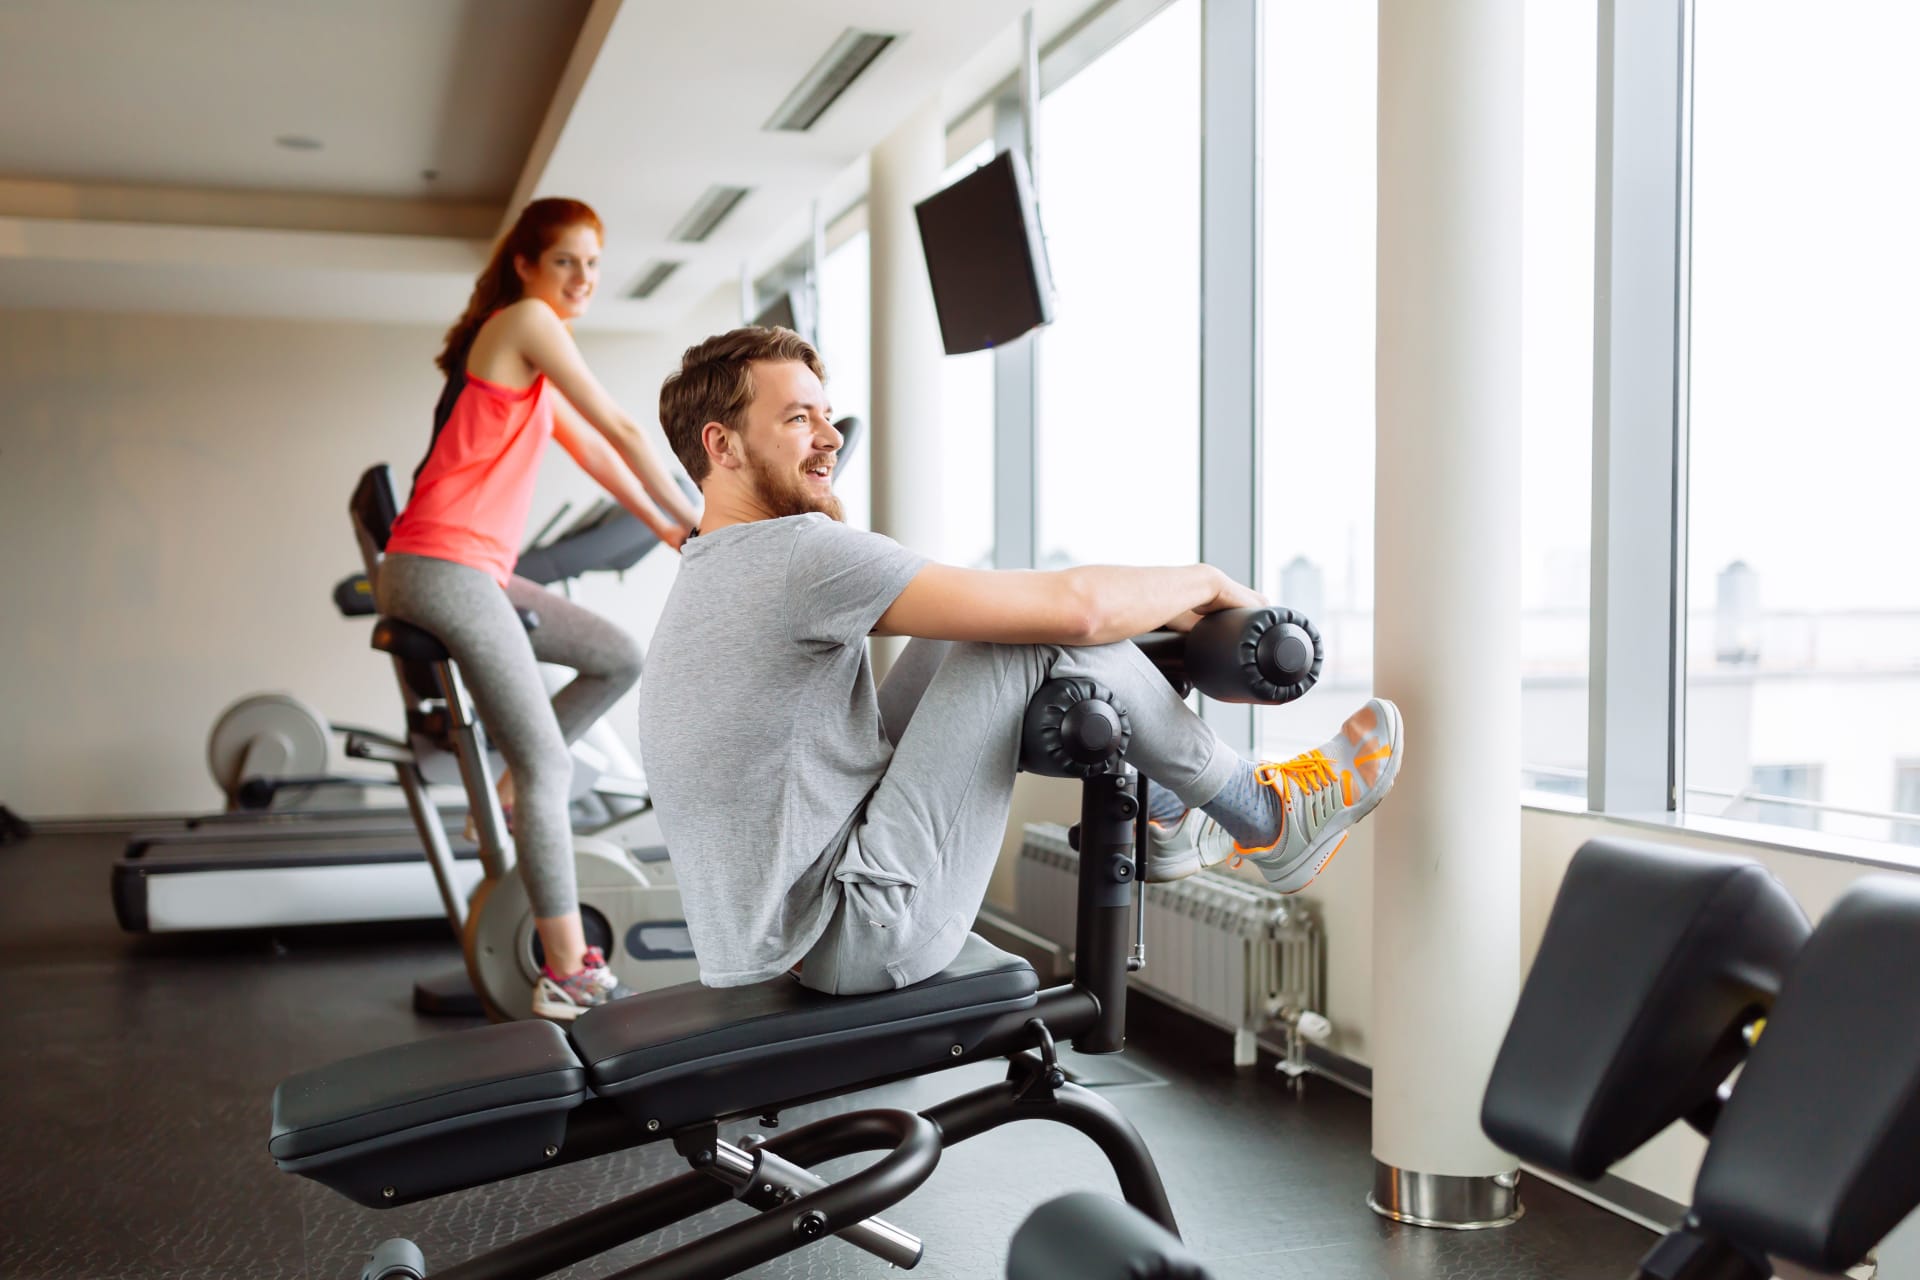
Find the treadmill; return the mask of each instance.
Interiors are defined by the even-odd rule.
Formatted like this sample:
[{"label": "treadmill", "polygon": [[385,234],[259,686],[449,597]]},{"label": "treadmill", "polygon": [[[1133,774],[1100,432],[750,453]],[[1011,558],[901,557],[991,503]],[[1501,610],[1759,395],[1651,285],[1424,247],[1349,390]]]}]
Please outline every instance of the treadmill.
[{"label": "treadmill", "polygon": [[[250,797],[263,805],[134,830],[110,877],[113,905],[121,927],[131,933],[172,933],[445,918],[447,912],[409,808],[377,809],[354,805],[274,808],[275,787]],[[659,545],[656,535],[632,515],[608,503],[596,503],[550,542],[540,542],[571,510],[565,505],[541,529],[516,566],[516,572],[543,585],[566,581],[586,571],[627,569]],[[298,795],[303,785],[343,782],[318,776],[326,761],[329,726],[315,714],[318,730],[284,706],[262,706],[253,728],[271,711],[270,732],[246,736],[269,741],[270,775],[295,774],[278,788]],[[367,729],[341,727],[349,757],[420,769],[428,784],[458,786],[457,761],[422,754],[418,764],[408,744]],[[464,897],[483,875],[477,845],[464,838],[465,799],[438,812],[453,854],[456,889]],[[621,794],[575,797],[579,809],[592,799],[604,812],[588,815],[584,828],[602,833],[648,813],[647,799],[630,788]],[[344,616],[374,614],[368,576],[359,573],[338,583],[333,596]],[[232,781],[234,746],[222,751],[217,727],[209,761],[232,803],[244,806],[248,783]],[[641,836],[642,857],[662,855],[655,828]],[[285,695],[261,695],[235,706],[279,700],[300,706]],[[379,779],[346,779],[363,786]],[[623,808],[606,810],[610,798]]]}]

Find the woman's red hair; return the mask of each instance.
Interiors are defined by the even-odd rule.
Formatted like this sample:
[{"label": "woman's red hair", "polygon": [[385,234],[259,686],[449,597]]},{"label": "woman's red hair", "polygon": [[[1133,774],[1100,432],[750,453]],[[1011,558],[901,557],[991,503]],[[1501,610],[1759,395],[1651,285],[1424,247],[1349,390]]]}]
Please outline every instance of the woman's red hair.
[{"label": "woman's red hair", "polygon": [[444,348],[436,360],[437,367],[449,376],[462,361],[478,330],[492,313],[522,297],[525,289],[515,269],[516,257],[535,262],[565,231],[580,225],[591,226],[597,237],[604,239],[603,224],[593,209],[581,201],[558,197],[535,200],[524,208],[511,229],[499,240],[487,265],[478,277],[463,316],[447,331]]}]

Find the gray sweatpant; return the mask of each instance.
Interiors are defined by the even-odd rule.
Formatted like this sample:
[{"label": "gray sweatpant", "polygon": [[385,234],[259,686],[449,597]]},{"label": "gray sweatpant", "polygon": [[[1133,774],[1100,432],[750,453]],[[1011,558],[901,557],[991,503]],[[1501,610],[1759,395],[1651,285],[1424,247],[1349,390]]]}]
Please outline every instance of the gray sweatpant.
[{"label": "gray sweatpant", "polygon": [[1025,709],[1033,694],[1051,677],[1085,677],[1110,690],[1132,723],[1129,762],[1194,807],[1212,801],[1239,767],[1239,757],[1177,695],[1152,663],[1131,643],[1078,647],[915,641],[908,645],[878,691],[882,720],[896,750],[833,874],[843,893],[827,931],[802,960],[802,984],[829,994],[861,994],[909,985],[936,974],[957,956],[985,896],[1011,808]]},{"label": "gray sweatpant", "polygon": [[[499,750],[512,774],[515,803],[513,825],[518,865],[537,917],[571,914],[578,907],[569,812],[572,766],[569,745],[600,719],[641,676],[642,651],[618,625],[524,578],[513,577],[504,591],[490,575],[463,564],[427,557],[395,553],[382,560],[374,589],[380,612],[425,628],[440,639],[459,666],[489,741]],[[571,667],[578,675],[549,700],[538,667],[540,661]],[[539,626],[528,633],[515,610],[528,608],[538,614]]]}]

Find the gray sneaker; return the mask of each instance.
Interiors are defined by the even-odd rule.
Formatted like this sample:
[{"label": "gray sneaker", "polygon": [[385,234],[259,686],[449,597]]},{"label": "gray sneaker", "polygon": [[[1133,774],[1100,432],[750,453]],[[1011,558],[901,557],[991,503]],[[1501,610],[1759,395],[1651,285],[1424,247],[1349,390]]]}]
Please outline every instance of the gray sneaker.
[{"label": "gray sneaker", "polygon": [[1370,813],[1393,786],[1404,753],[1401,715],[1391,701],[1375,698],[1343,724],[1341,732],[1323,746],[1283,762],[1259,764],[1259,780],[1279,791],[1286,816],[1280,838],[1265,848],[1251,849],[1238,845],[1226,831],[1199,810],[1190,810],[1172,825],[1149,822],[1145,879],[1151,883],[1180,879],[1208,866],[1252,860],[1272,887],[1284,893],[1298,892],[1312,882],[1342,847],[1352,826]]}]

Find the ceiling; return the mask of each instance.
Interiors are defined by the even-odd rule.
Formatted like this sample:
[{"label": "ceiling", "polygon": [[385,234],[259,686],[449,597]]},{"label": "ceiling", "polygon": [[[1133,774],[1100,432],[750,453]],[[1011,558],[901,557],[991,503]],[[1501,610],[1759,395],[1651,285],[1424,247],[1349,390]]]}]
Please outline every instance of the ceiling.
[{"label": "ceiling", "polygon": [[[11,0],[0,8],[0,307],[132,310],[441,324],[459,311],[492,238],[525,199],[564,193],[595,205],[607,227],[600,296],[582,328],[661,331],[741,273],[786,251],[815,199],[829,204],[862,187],[864,154],[935,93],[953,118],[1013,68],[1024,0],[708,0],[697,5],[654,0],[201,0]],[[900,36],[806,133],[769,132],[762,125],[846,28]],[[676,243],[669,233],[698,197],[716,183],[753,189],[703,244]],[[1095,0],[1042,0],[1037,21],[1044,40],[1095,6]],[[646,301],[625,297],[648,263],[664,257],[684,264]]]}]

